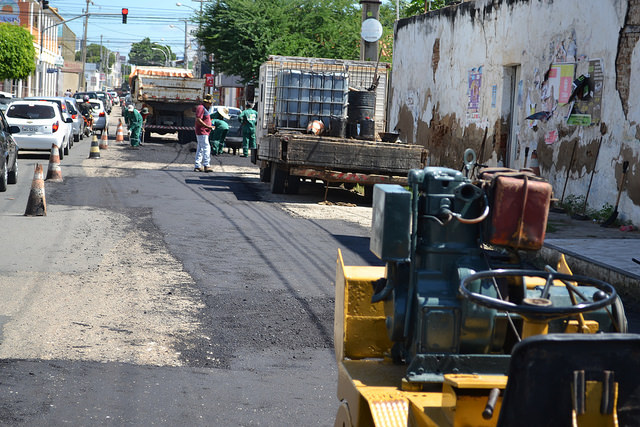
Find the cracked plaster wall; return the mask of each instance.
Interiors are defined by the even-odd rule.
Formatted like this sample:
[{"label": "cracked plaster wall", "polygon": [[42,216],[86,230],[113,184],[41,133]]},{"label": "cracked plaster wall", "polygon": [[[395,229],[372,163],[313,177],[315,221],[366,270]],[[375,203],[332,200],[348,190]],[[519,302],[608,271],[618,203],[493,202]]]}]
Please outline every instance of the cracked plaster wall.
[{"label": "cracked plaster wall", "polygon": [[[396,23],[393,64],[388,114],[389,129],[398,129],[402,139],[428,147],[430,164],[460,169],[465,148],[474,148],[481,162],[518,168],[531,163],[531,152],[537,151],[542,175],[553,185],[555,197],[560,198],[569,171],[565,195],[586,195],[600,138],[602,142],[588,201],[591,208],[598,210],[606,203],[615,204],[622,162],[628,159],[630,166],[619,209],[621,218],[640,226],[640,102],[640,51],[637,34],[640,22],[640,0],[477,0],[425,14],[403,19]],[[557,102],[557,93],[551,96],[547,73],[553,63],[573,63],[575,68],[570,80],[588,72],[590,62],[596,59],[602,60],[601,101],[595,104],[600,117],[590,125],[568,125],[566,119],[570,112],[570,105]],[[474,107],[470,109],[470,70],[482,75]],[[549,110],[553,113],[548,120],[525,120],[531,113]]]}]

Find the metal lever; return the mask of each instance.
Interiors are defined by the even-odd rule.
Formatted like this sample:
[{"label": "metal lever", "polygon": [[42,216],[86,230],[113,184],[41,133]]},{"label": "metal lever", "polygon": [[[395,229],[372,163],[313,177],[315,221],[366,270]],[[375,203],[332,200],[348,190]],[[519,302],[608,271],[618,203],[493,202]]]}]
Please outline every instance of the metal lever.
[{"label": "metal lever", "polygon": [[500,394],[500,388],[493,388],[490,392],[487,403],[483,412],[482,417],[487,420],[491,419],[493,416],[493,414],[497,400]]}]

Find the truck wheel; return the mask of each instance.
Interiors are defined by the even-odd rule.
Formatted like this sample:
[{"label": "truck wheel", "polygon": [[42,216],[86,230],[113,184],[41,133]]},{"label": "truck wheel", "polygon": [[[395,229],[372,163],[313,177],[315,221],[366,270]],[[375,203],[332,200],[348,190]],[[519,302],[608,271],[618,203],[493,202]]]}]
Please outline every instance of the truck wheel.
[{"label": "truck wheel", "polygon": [[271,192],[274,194],[280,194],[284,193],[287,174],[284,170],[278,168],[277,165],[271,165],[271,180],[270,178],[271,186]]},{"label": "truck wheel", "polygon": [[286,190],[287,194],[298,194],[300,185],[300,177],[292,175],[288,175],[287,180],[287,186]]},{"label": "truck wheel", "polygon": [[373,198],[373,185],[365,185],[364,188],[364,196],[366,201],[371,202]]},{"label": "truck wheel", "polygon": [[186,131],[179,131],[178,134],[178,140],[180,144],[189,144],[187,143],[191,142],[191,133],[192,132],[184,130]]},{"label": "truck wheel", "polygon": [[262,162],[262,163],[260,167],[260,181],[263,182],[270,182],[271,178],[271,164],[268,162]]},{"label": "truck wheel", "polygon": [[334,427],[353,427],[353,424],[349,410],[348,404],[343,401],[340,405],[337,412]]}]

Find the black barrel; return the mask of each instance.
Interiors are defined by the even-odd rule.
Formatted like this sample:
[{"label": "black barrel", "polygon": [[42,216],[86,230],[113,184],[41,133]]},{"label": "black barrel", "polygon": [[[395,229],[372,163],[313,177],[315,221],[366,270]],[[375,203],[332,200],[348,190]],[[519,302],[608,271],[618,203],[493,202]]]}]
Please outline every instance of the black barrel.
[{"label": "black barrel", "polygon": [[359,121],[360,125],[360,132],[359,139],[365,139],[370,140],[374,139],[375,135],[375,122],[373,119],[369,119],[365,118],[365,119]]},{"label": "black barrel", "polygon": [[375,103],[375,92],[365,91],[349,91],[348,96],[348,123],[350,124],[358,122],[365,119],[374,119]]},{"label": "black barrel", "polygon": [[344,138],[346,135],[346,130],[347,120],[345,117],[335,116],[331,116],[330,118],[329,135],[335,137],[339,137]]},{"label": "black barrel", "polygon": [[357,139],[366,140],[373,140],[375,136],[375,121],[369,118],[361,120],[354,122],[349,122],[348,127],[349,137]]}]

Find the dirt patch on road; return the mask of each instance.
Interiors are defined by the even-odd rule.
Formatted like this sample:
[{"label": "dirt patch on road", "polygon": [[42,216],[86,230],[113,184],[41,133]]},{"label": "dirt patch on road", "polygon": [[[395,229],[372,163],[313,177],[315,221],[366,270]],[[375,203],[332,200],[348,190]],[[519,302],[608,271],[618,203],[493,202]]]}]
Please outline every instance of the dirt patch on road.
[{"label": "dirt patch on road", "polygon": [[[193,282],[180,263],[166,251],[158,233],[148,229],[150,218],[137,217],[136,221],[145,222],[146,228],[136,227],[122,215],[111,214],[114,226],[126,230],[104,255],[94,269],[78,274],[42,272],[28,273],[22,272],[0,276],[0,287],[5,291],[12,288],[13,300],[3,302],[2,315],[9,319],[5,322],[0,351],[0,358],[54,359],[128,362],[129,363],[176,366],[181,365],[180,354],[174,351],[176,337],[192,334],[199,328],[195,315],[202,305],[193,294]],[[95,242],[109,243],[105,236],[88,236]]]}]

